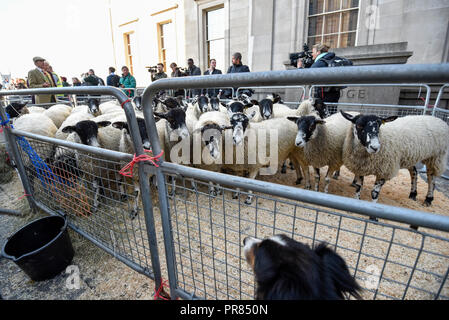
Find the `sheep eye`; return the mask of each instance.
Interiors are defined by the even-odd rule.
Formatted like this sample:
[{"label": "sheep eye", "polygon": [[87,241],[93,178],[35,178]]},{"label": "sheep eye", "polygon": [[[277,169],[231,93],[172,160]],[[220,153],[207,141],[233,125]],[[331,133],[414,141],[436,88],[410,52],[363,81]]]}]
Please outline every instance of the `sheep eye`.
[{"label": "sheep eye", "polygon": [[357,129],[360,130],[364,131],[363,130],[363,126],[359,125],[357,125]]}]

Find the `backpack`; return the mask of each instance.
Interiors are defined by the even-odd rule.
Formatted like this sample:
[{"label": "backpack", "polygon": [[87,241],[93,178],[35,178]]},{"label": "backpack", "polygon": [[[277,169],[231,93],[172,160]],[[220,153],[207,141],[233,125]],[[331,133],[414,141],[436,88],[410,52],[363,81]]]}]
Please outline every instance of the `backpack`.
[{"label": "backpack", "polygon": [[[325,61],[329,68],[330,67],[336,67],[353,66],[353,62],[352,61],[348,59],[335,56],[334,58],[330,59],[324,59],[322,58],[321,60]],[[341,86],[339,87],[326,87],[324,90],[327,92],[335,90],[342,90],[348,87],[346,86]]]},{"label": "backpack", "polygon": [[111,85],[115,87],[119,87],[120,81],[120,77],[117,75],[113,75],[113,77],[111,79]]},{"label": "backpack", "polygon": [[321,60],[325,61],[327,63],[328,67],[338,67],[349,66],[353,66],[353,62],[352,61],[348,59],[335,56],[334,58],[330,59],[326,59],[322,58]]}]

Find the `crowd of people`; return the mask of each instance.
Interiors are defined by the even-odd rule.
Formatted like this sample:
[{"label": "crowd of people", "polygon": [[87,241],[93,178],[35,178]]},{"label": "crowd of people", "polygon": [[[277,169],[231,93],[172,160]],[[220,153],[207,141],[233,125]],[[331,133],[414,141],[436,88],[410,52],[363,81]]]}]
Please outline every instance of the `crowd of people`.
[{"label": "crowd of people", "polygon": [[[80,79],[76,77],[72,77],[72,85],[69,84],[66,77],[60,76],[54,71],[50,63],[41,57],[37,56],[32,59],[36,68],[29,71],[26,79],[19,79],[11,80],[8,88],[3,85],[3,89],[14,89],[80,86],[111,86],[121,88],[128,97],[133,97],[135,93],[136,83],[135,77],[129,72],[129,68],[126,66],[121,67],[121,76],[117,75],[115,67],[109,67],[109,74],[105,81],[95,74],[94,70],[92,69],[85,73],[81,74]],[[188,68],[181,68],[174,62],[169,65],[171,70],[170,77],[178,77],[222,74],[222,71],[216,68],[217,63],[216,59],[210,59],[209,64],[209,68],[202,73],[201,69],[196,66],[193,59],[189,58],[187,61]],[[203,94],[207,94],[211,97],[218,96],[225,98],[232,98],[232,89],[208,88],[210,89],[194,89],[186,91],[184,89],[172,90],[167,94],[174,96],[194,96]],[[329,47],[323,44],[318,44],[313,47],[312,54],[314,62],[311,68],[316,68],[327,67],[326,61],[335,57],[335,53],[329,52]],[[338,88],[316,88],[314,94],[315,98],[321,98],[325,102],[338,102],[340,95],[340,90]],[[247,72],[250,72],[250,68],[242,63],[242,54],[236,51],[232,56],[232,63],[227,70],[227,74]],[[168,78],[168,76],[164,71],[164,64],[158,63],[156,68],[149,70],[151,73],[151,81],[156,81],[160,79]],[[56,102],[55,95],[39,95],[34,98],[34,103],[47,103]],[[298,69],[304,68],[302,60],[298,60]],[[242,93],[252,96],[253,91],[248,89]]]}]

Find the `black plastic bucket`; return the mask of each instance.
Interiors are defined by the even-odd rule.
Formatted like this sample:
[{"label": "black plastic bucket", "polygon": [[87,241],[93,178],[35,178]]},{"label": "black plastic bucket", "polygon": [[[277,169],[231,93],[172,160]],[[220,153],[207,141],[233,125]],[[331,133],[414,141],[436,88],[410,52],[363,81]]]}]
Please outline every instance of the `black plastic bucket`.
[{"label": "black plastic bucket", "polygon": [[63,217],[55,216],[51,216],[36,220],[28,224],[23,227],[10,237],[3,247],[2,252],[3,257],[11,260],[17,264],[33,281],[40,281],[50,279],[54,277],[66,268],[71,262],[74,256],[74,252],[67,229],[67,221]]}]

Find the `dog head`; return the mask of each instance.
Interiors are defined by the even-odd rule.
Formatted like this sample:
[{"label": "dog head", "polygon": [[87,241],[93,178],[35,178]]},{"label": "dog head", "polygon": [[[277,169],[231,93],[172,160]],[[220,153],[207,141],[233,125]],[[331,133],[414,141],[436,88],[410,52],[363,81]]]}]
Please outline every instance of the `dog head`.
[{"label": "dog head", "polygon": [[345,262],[342,258],[324,244],[320,245],[314,249],[283,235],[276,235],[263,240],[249,237],[244,239],[244,253],[247,261],[254,271],[257,288],[256,293],[256,299],[261,300],[336,300],[345,299],[345,292],[360,300],[359,290],[362,290],[350,274]]}]

